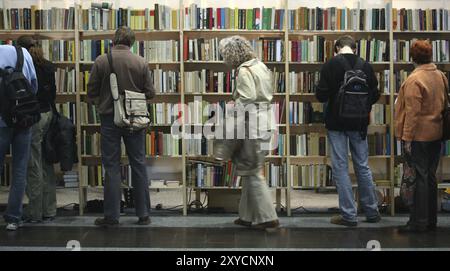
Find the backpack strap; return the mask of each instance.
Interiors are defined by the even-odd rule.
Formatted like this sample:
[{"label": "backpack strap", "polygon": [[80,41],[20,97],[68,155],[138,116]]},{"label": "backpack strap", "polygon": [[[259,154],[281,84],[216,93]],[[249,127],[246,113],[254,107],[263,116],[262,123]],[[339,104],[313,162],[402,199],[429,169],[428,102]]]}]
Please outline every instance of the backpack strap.
[{"label": "backpack strap", "polygon": [[110,69],[110,73],[115,73],[113,66],[112,55],[111,49],[107,54],[107,56],[109,64]]},{"label": "backpack strap", "polygon": [[341,54],[340,53],[337,57],[338,61],[340,62],[343,67],[345,71],[346,72],[353,69],[350,65],[350,64],[346,58]]},{"label": "backpack strap", "polygon": [[358,57],[356,61],[355,66],[354,65],[353,70],[361,70],[362,72],[365,63],[362,58]]},{"label": "backpack strap", "polygon": [[16,65],[15,70],[15,72],[22,72],[23,68],[24,61],[24,57],[22,49],[22,47],[16,46],[15,46],[17,57]]}]

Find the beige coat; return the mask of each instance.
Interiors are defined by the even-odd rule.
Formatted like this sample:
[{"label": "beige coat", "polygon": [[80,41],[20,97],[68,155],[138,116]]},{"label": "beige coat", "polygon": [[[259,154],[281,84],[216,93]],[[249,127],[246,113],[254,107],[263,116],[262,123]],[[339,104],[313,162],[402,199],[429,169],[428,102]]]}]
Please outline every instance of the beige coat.
[{"label": "beige coat", "polygon": [[417,67],[402,85],[395,106],[395,132],[397,138],[406,141],[432,141],[439,140],[442,136],[442,126],[443,124],[442,113],[444,109],[444,89],[448,87],[448,81],[444,74],[438,70],[435,64],[426,64]]},{"label": "beige coat", "polygon": [[[236,119],[232,118],[237,125],[229,125],[227,119],[227,131],[231,127],[239,132],[244,127],[250,127],[249,131],[258,131],[258,135],[252,132],[245,134],[245,139],[221,140],[216,141],[218,144],[214,146],[216,158],[227,160],[231,158],[237,169],[237,174],[241,176],[246,176],[258,174],[264,164],[265,157],[268,153],[268,149],[270,138],[276,126],[271,107],[271,103],[273,95],[273,84],[270,70],[260,60],[254,59],[241,64],[238,68],[238,72],[236,80],[236,87],[233,93],[233,99],[238,107],[242,106],[246,108],[248,113],[248,118],[245,117],[246,114],[238,114]],[[266,131],[269,138],[264,139],[260,137],[258,129]],[[260,124],[265,122],[265,126]]]}]

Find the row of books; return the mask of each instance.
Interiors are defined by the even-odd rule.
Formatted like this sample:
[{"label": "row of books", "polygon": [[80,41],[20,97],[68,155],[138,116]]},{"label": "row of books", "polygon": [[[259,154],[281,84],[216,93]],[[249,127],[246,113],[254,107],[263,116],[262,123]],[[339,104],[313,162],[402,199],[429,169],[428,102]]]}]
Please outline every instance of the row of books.
[{"label": "row of books", "polygon": [[330,30],[334,31],[337,30],[359,30],[364,31],[383,30],[387,30],[388,15],[385,8],[364,9],[356,8],[351,9],[347,8],[340,9],[335,7],[323,8],[315,8],[299,7],[298,9],[289,9],[289,15],[288,26],[289,30],[315,30],[313,31]]},{"label": "row of books", "polygon": [[[408,62],[412,61],[410,51],[411,46],[415,40],[394,40],[393,47],[394,45],[393,52],[393,56],[394,62]],[[432,62],[450,62],[450,40],[433,40],[431,42],[433,51],[432,58]]]},{"label": "row of books", "polygon": [[75,62],[75,41],[67,40],[42,40],[39,42],[43,50],[44,58],[54,62],[63,62],[61,61]]},{"label": "row of books", "polygon": [[236,165],[229,161],[223,165],[210,164],[203,162],[189,161],[186,166],[186,175],[187,185],[190,187],[240,187],[240,178],[236,174]]},{"label": "row of books", "polygon": [[283,9],[269,8],[268,7],[243,9],[235,8],[214,8],[210,7],[204,8],[196,4],[191,4],[190,6],[185,8],[184,16],[185,28],[189,30],[194,29],[229,29],[252,30],[281,30],[284,28],[285,12]]},{"label": "row of books", "polygon": [[[170,134],[159,132],[151,131],[145,134],[145,148],[146,156],[152,156],[150,157],[161,156],[178,156],[182,154],[181,140],[175,138]],[[83,130],[82,135],[82,155],[101,156],[101,135],[97,132],[93,133],[89,133],[85,130]],[[126,150],[124,142],[122,140],[121,145],[121,155],[126,157]]]},{"label": "row of books", "polygon": [[80,120],[82,125],[93,124],[99,124],[100,122],[100,116],[97,110],[97,107],[91,104],[92,103],[81,102],[80,105],[80,109],[81,113]]},{"label": "row of books", "polygon": [[324,104],[320,103],[302,102],[289,102],[289,124],[294,125],[302,124],[319,123],[324,123]]},{"label": "row of books", "polygon": [[313,164],[311,165],[290,165],[291,175],[290,183],[292,187],[297,188],[313,188],[326,187],[333,186],[332,175],[332,170],[330,166],[325,164]]},{"label": "row of books", "polygon": [[200,71],[189,71],[184,73],[184,87],[185,93],[232,93],[235,87],[235,70],[228,72],[220,72],[209,70],[203,69]]},{"label": "row of books", "polygon": [[[179,62],[179,42],[175,40],[154,40],[150,41],[136,41],[130,51],[144,58],[149,62]],[[94,61],[97,57],[110,51],[112,44],[112,40],[82,40],[80,43],[80,61]]]},{"label": "row of books", "polygon": [[328,140],[326,136],[318,133],[307,133],[309,134],[290,135],[290,156],[324,156],[328,155]]},{"label": "row of books", "polygon": [[152,41],[140,41],[136,42],[131,49],[132,52],[141,56],[149,62],[177,62],[180,60],[179,55],[179,42],[176,40],[156,40]]},{"label": "row of books", "polygon": [[76,91],[75,82],[76,77],[75,79],[76,72],[75,74],[75,69],[66,67],[67,68],[57,68],[55,72],[55,76],[56,92],[59,93],[75,93]]},{"label": "row of books", "polygon": [[144,9],[140,9],[122,8],[109,10],[103,9],[98,9],[94,8],[81,10],[79,22],[81,22],[83,30],[114,30],[122,26],[127,26],[134,30],[175,30],[180,28],[179,10],[170,8],[172,7],[159,4],[155,4],[153,9],[148,8]]},{"label": "row of books", "polygon": [[390,142],[389,133],[384,134],[380,133],[376,133],[372,134],[368,134],[367,138],[369,150],[369,156],[373,156],[390,155]]},{"label": "row of books", "polygon": [[[293,71],[289,73],[290,91],[291,94],[298,93],[315,93],[317,86],[320,80],[320,72],[316,71],[294,72]],[[385,94],[390,94],[390,79],[389,81],[390,72],[389,70],[385,70],[381,72],[375,72],[379,87],[381,92]]]},{"label": "row of books", "polygon": [[390,113],[390,105],[386,106],[385,104],[374,104],[370,113],[370,122],[368,122],[372,125],[380,125],[389,124],[390,122],[390,117],[389,119]]},{"label": "row of books", "polygon": [[[179,93],[180,91],[181,79],[180,72],[176,71],[168,71],[157,68],[157,69],[150,70],[153,85],[155,89],[156,93]],[[84,71],[80,73],[80,81],[79,85],[80,85],[83,92],[88,92],[88,88],[87,86],[89,81],[90,71]]]},{"label": "row of books", "polygon": [[418,9],[393,8],[392,12],[393,20],[393,29],[397,31],[446,31],[450,30],[450,22],[449,9],[431,9],[425,7]]},{"label": "row of books", "polygon": [[[228,72],[221,72],[210,70],[203,69],[200,71],[190,71],[184,73],[185,93],[232,93],[235,87],[235,70]],[[286,88],[285,83],[285,72],[278,72],[275,67],[272,71],[272,81],[274,85],[274,93],[284,93]]]},{"label": "row of books", "polygon": [[[298,40],[293,40],[289,41],[289,47],[288,51],[289,55],[289,61],[294,62],[325,62],[334,56],[334,48],[335,40],[327,40],[321,36],[314,36],[310,39]],[[357,54],[366,61],[377,62],[389,61],[389,43],[386,41],[373,39],[369,40],[362,39],[357,41]]]},{"label": "row of books", "polygon": [[[222,61],[222,57],[219,52],[219,38],[206,39],[202,38],[196,39],[187,39],[186,36],[184,43],[184,61]],[[262,38],[258,40],[249,40],[258,58],[263,61],[270,62],[279,62],[284,60],[284,42],[280,39],[274,39]]]},{"label": "row of books", "polygon": [[267,162],[264,165],[264,175],[267,183],[269,187],[287,187],[287,168],[286,164],[278,165],[273,163]]},{"label": "row of books", "polygon": [[42,9],[38,9],[36,5],[31,5],[30,8],[20,8],[0,9],[0,29],[9,30],[65,30],[74,29],[75,8],[71,7],[67,9],[61,8]]},{"label": "row of books", "polygon": [[167,71],[160,69],[153,69],[155,70],[151,70],[152,79],[154,88],[155,88],[156,93],[179,93],[180,91],[181,79],[180,72],[176,71]]}]

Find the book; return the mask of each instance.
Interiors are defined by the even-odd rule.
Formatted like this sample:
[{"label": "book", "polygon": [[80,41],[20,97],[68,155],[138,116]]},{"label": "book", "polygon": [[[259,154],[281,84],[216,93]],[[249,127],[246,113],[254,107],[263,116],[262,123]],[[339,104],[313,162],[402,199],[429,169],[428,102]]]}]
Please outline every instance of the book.
[{"label": "book", "polygon": [[396,31],[449,31],[450,20],[449,13],[449,9],[442,8],[436,9],[424,8],[426,9],[416,9],[396,8],[392,8],[393,26],[393,30]]},{"label": "book", "polygon": [[54,7],[46,9],[37,9],[37,5],[32,5],[28,8],[13,8],[1,9],[0,14],[0,29],[5,30],[74,30],[75,12],[75,7],[63,8],[58,8]]},{"label": "book", "polygon": [[282,30],[284,22],[284,9],[276,9],[275,7],[267,8],[251,8],[243,9],[232,7],[219,8],[207,7],[202,7],[196,4],[191,4],[190,6],[185,8],[184,16],[185,26],[185,30],[204,29],[228,29],[251,30]]},{"label": "book", "polygon": [[310,165],[290,165],[291,175],[290,181],[292,187],[297,188],[312,188],[329,187],[334,185],[332,177],[332,169],[329,165],[323,164],[312,164]]}]

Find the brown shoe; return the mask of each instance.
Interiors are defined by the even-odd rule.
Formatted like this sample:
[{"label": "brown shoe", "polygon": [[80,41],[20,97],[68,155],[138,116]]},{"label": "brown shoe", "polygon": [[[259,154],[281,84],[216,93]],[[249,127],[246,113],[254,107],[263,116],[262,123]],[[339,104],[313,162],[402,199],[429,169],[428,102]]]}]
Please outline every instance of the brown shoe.
[{"label": "brown shoe", "polygon": [[272,231],[278,229],[280,225],[278,218],[277,220],[270,221],[258,224],[254,226],[257,229],[269,231]]},{"label": "brown shoe", "polygon": [[252,223],[253,222],[249,222],[239,219],[241,218],[239,218],[235,220],[234,223],[234,224],[247,227],[251,227]]}]

